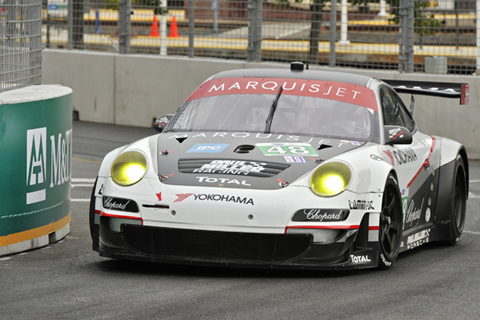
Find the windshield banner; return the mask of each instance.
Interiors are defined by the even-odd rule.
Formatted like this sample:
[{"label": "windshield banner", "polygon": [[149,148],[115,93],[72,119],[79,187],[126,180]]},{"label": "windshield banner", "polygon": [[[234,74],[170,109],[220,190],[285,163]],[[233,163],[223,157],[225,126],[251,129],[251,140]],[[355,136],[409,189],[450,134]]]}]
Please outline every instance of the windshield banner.
[{"label": "windshield banner", "polygon": [[329,81],[300,79],[280,78],[221,78],[209,80],[203,83],[186,101],[202,98],[221,95],[244,94],[276,94],[283,85],[282,95],[290,95],[314,97],[340,101],[365,107],[377,111],[377,105],[374,93],[371,89],[363,86],[348,83]]}]

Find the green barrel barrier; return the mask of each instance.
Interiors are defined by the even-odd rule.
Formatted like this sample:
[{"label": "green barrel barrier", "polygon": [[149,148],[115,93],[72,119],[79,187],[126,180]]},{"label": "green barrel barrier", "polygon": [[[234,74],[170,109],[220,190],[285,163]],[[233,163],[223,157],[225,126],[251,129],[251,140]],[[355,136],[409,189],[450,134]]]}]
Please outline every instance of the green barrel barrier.
[{"label": "green barrel barrier", "polygon": [[59,240],[70,232],[70,198],[72,155],[72,89],[57,85],[37,85],[0,93],[0,256],[40,247]]}]

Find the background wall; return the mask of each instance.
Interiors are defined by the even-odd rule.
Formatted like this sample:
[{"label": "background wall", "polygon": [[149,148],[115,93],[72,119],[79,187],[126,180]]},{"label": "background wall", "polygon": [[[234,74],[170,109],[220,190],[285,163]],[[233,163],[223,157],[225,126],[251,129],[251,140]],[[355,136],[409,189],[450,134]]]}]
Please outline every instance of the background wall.
[{"label": "background wall", "polygon": [[[167,113],[174,113],[197,86],[210,76],[220,71],[243,68],[270,67],[290,68],[287,64],[249,63],[244,61],[207,59],[180,57],[165,57],[146,55],[121,55],[117,54],[59,50],[43,50],[43,84],[60,84],[73,89],[73,110],[79,112],[79,120],[113,124],[146,127],[151,126],[154,117]],[[465,144],[471,159],[480,159],[480,109],[479,104],[480,78],[475,76],[442,75],[432,74],[406,74],[393,71],[381,71],[337,68],[334,70],[366,74],[382,79],[390,79],[453,82],[466,82],[470,84],[470,104],[461,107],[457,99],[445,99],[430,97],[416,96],[416,100],[414,117],[421,131],[451,138]],[[405,105],[410,105],[410,96],[403,94]],[[317,67],[321,69],[331,69],[326,67]]]}]

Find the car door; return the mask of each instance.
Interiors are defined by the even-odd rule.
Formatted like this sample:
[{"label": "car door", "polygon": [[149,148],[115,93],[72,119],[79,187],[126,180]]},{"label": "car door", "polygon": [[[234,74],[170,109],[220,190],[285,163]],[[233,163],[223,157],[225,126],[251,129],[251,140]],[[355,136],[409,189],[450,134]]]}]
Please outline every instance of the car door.
[{"label": "car door", "polygon": [[434,205],[436,192],[434,186],[436,186],[433,166],[431,165],[432,157],[432,152],[435,147],[436,142],[434,137],[423,133],[418,130],[413,119],[400,98],[390,87],[382,86],[380,89],[380,97],[382,106],[383,124],[387,125],[402,126],[408,129],[412,134],[413,139],[411,144],[402,144],[384,145],[384,152],[390,160],[396,171],[403,204],[404,235],[409,230],[413,233],[417,230],[425,228],[425,225],[432,224],[432,220],[431,214],[435,209],[430,207]]}]

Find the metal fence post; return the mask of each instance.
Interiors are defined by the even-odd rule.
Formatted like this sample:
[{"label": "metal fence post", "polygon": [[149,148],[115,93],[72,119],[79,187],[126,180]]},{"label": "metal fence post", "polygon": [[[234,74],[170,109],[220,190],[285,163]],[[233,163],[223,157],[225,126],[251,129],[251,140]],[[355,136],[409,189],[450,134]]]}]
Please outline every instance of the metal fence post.
[{"label": "metal fence post", "polygon": [[68,1],[67,8],[67,29],[68,35],[67,46],[68,50],[72,50],[73,48],[73,1]]},{"label": "metal fence post", "polygon": [[415,6],[413,0],[400,0],[399,14],[400,22],[399,56],[399,72],[414,73],[414,15]]},{"label": "metal fence post", "polygon": [[336,42],[336,34],[337,12],[337,4],[336,0],[331,2],[330,23],[330,35],[329,33],[330,39],[330,47],[329,62],[329,66],[331,67],[335,67],[336,63],[336,56],[335,52]]},{"label": "metal fence post", "polygon": [[120,0],[119,15],[119,19],[118,23],[119,29],[119,54],[130,54],[130,45],[131,27],[130,23],[131,5],[131,0]]},{"label": "metal fence post", "polygon": [[194,35],[195,37],[194,30],[195,17],[194,8],[194,0],[189,0],[189,14],[188,12],[189,21],[188,26],[189,24],[189,33],[188,31],[189,37],[188,56],[191,58],[195,57],[194,56]]},{"label": "metal fence post", "polygon": [[247,54],[248,52],[247,61],[251,62],[256,61],[261,61],[261,54],[262,32],[262,14],[263,0],[249,0],[248,5],[249,24],[248,29],[248,41]]}]

